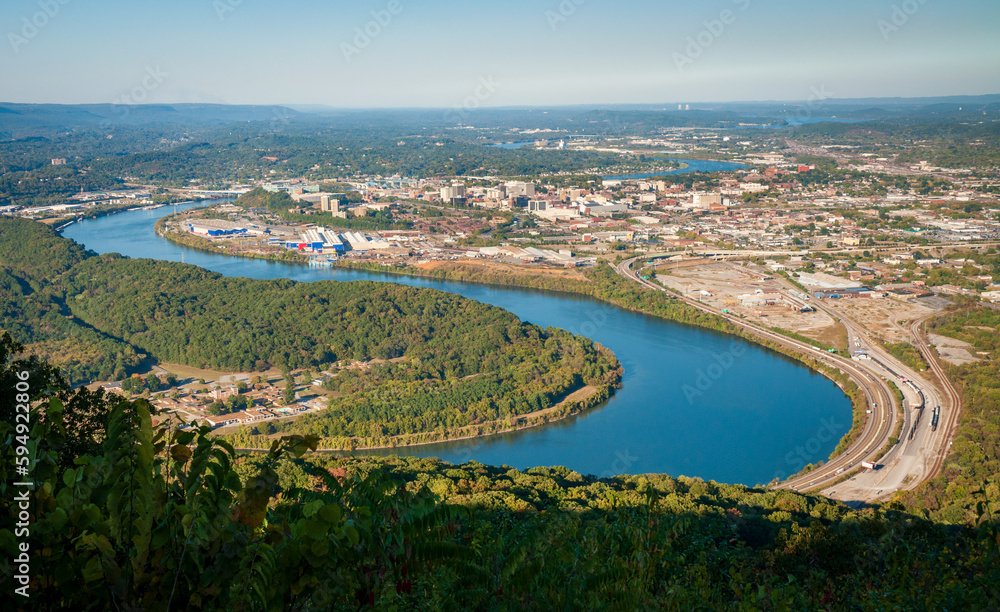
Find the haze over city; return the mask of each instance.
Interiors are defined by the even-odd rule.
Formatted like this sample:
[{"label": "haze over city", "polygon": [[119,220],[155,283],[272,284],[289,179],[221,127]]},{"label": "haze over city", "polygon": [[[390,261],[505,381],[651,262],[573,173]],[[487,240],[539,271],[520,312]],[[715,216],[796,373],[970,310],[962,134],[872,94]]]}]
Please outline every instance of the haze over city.
[{"label": "haze over city", "polygon": [[166,3],[116,1],[89,3],[66,0],[9,0],[0,7],[0,27],[7,39],[0,54],[0,101],[43,103],[151,103],[308,104],[341,107],[451,107],[472,95],[484,80],[496,85],[480,100],[481,106],[659,103],[755,100],[806,100],[818,89],[833,97],[974,95],[1000,92],[1000,47],[995,32],[1000,19],[1000,5],[990,0],[934,1],[930,0],[815,2],[728,0],[698,3],[637,1],[618,3],[589,0],[485,2],[411,2],[407,0],[348,2],[297,1],[280,4],[237,0],[183,0]]}]

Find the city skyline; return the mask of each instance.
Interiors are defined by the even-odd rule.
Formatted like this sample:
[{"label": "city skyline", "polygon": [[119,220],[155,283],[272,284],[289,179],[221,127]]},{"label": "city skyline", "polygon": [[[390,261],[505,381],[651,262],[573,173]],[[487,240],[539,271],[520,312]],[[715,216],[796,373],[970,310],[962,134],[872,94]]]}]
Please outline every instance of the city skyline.
[{"label": "city skyline", "polygon": [[487,107],[593,104],[650,104],[813,99],[819,91],[827,98],[906,97],[991,94],[1000,92],[1000,46],[992,32],[1000,14],[997,4],[974,0],[946,4],[923,0],[866,3],[859,0],[819,6],[727,0],[695,5],[641,1],[620,5],[584,0],[532,3],[522,0],[502,4],[442,2],[431,5],[385,0],[354,4],[299,1],[277,9],[243,0],[182,0],[166,6],[111,1],[96,7],[68,0],[14,0],[0,7],[0,32],[5,34],[0,68],[8,77],[0,88],[0,101],[18,103],[197,103],[319,105],[345,108],[482,106]]}]

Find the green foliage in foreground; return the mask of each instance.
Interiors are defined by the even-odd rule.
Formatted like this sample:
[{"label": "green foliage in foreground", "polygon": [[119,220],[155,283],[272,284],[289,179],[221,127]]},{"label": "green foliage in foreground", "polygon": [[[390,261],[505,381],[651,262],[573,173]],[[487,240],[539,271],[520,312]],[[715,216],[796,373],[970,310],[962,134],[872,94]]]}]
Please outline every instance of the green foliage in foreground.
[{"label": "green foliage in foreground", "polygon": [[[560,468],[492,468],[474,462],[454,467],[434,460],[337,458],[304,454],[317,440],[288,436],[264,454],[242,457],[206,431],[172,432],[153,427],[147,402],[104,402],[101,429],[87,436],[101,442],[84,451],[72,450],[63,402],[36,392],[26,455],[37,488],[30,494],[30,533],[15,533],[18,508],[13,501],[16,430],[8,420],[0,423],[3,446],[0,544],[6,559],[16,559],[21,542],[29,546],[28,600],[15,594],[17,565],[0,564],[2,585],[16,609],[271,610],[394,610],[713,609],[776,610],[995,609],[1000,603],[1000,534],[984,508],[975,526],[949,527],[904,513],[900,508],[855,510],[829,500],[793,493],[650,475],[597,480]],[[1,394],[13,393],[8,375],[30,366],[8,362],[6,353],[0,365]]]}]

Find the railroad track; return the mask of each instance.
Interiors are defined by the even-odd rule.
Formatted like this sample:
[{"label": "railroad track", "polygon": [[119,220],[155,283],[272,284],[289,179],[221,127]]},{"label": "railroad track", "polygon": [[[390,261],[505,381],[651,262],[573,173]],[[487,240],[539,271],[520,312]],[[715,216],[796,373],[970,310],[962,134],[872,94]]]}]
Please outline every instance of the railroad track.
[{"label": "railroad track", "polygon": [[[848,359],[826,353],[816,353],[816,347],[790,338],[682,296],[682,301],[705,312],[722,317],[736,326],[757,336],[809,355],[820,362],[843,371],[855,381],[864,392],[872,411],[866,421],[860,437],[845,451],[816,470],[780,483],[780,487],[801,490],[820,489],[834,483],[845,472],[872,458],[882,450],[888,442],[896,422],[895,396],[885,381]],[[666,288],[639,277],[631,268],[638,257],[625,261],[615,267],[617,274],[637,282],[648,289],[666,292]]]},{"label": "railroad track", "polygon": [[929,344],[922,334],[920,329],[927,317],[913,322],[910,327],[916,346],[938,379],[940,387],[944,395],[946,415],[939,427],[943,436],[941,447],[937,451],[935,458],[923,479],[928,480],[938,475],[942,469],[950,449],[950,443],[953,439],[958,424],[961,411],[961,397],[946,375]]}]

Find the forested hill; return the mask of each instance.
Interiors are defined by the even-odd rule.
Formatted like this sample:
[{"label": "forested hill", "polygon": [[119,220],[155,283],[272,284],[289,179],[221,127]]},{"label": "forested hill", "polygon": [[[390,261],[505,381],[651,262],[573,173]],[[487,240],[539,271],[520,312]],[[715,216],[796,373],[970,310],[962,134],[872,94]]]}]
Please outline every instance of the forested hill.
[{"label": "forested hill", "polygon": [[16,274],[21,278],[39,283],[53,279],[93,254],[77,243],[63,238],[47,225],[24,219],[0,217],[0,267]]},{"label": "forested hill", "polygon": [[[229,278],[190,265],[88,253],[44,226],[0,218],[0,252],[5,255],[0,273],[0,325],[33,352],[61,366],[76,381],[123,377],[147,358],[224,371],[261,371],[276,367],[286,370],[325,367],[338,361],[383,362],[360,379],[345,373],[335,379],[341,387],[343,408],[352,415],[321,426],[324,437],[416,434],[446,427],[474,426],[550,408],[567,395],[588,385],[596,389],[595,397],[607,397],[620,380],[620,366],[610,351],[565,331],[534,326],[501,309],[441,291],[370,282],[299,282]],[[396,418],[405,405],[406,419]]]}]

